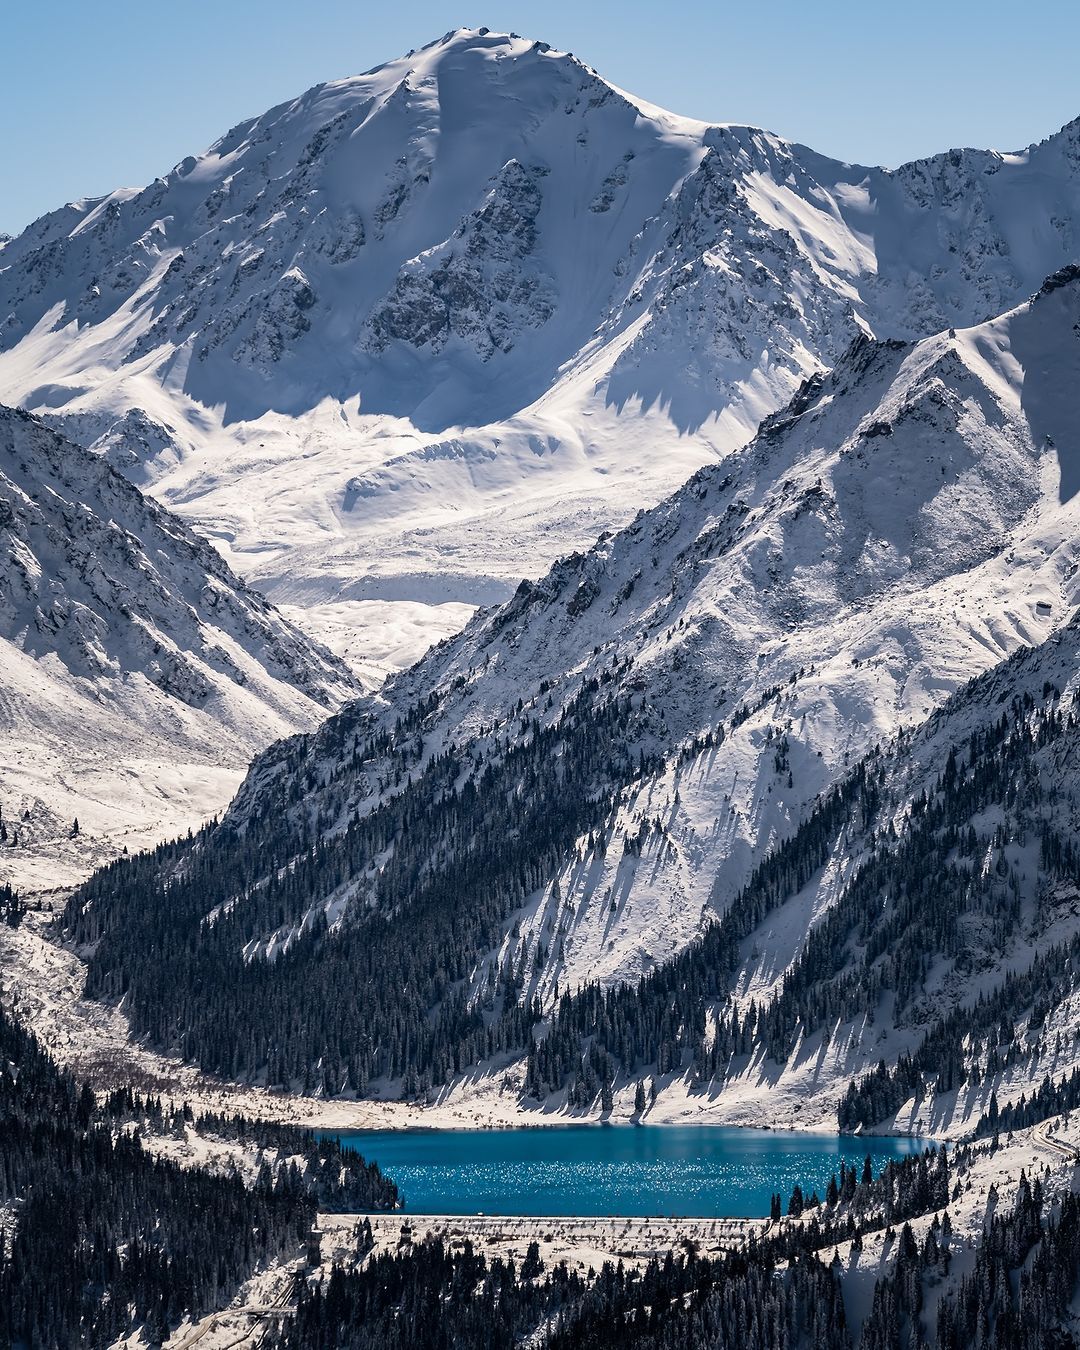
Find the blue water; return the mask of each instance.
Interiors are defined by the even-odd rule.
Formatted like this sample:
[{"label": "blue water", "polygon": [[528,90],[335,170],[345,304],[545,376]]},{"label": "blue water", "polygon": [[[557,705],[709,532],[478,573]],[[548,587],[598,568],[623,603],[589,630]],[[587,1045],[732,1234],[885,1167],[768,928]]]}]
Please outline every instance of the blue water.
[{"label": "blue water", "polygon": [[378,1164],[400,1186],[408,1213],[437,1214],[747,1217],[768,1215],[771,1193],[779,1191],[786,1201],[796,1183],[821,1195],[842,1160],[860,1167],[869,1150],[876,1175],[885,1162],[922,1149],[919,1141],[902,1138],[859,1139],[746,1129],[691,1126],[569,1126],[565,1127],[486,1130],[363,1131],[336,1136]]}]

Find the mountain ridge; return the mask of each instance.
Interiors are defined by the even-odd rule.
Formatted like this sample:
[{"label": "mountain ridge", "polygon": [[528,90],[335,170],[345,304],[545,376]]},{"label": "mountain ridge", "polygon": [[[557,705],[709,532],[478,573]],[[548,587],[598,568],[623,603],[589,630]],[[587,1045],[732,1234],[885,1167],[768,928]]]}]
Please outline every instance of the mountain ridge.
[{"label": "mountain ridge", "polygon": [[5,875],[36,886],[74,877],[91,863],[146,840],[147,814],[158,830],[198,823],[215,809],[251,753],[276,737],[312,724],[357,688],[339,659],[316,646],[234,576],[212,547],[97,456],[92,456],[23,411],[0,407],[0,550],[6,562],[0,596],[0,638],[5,656],[0,698],[6,733],[0,784],[8,826],[0,859]]},{"label": "mountain ridge", "polygon": [[[172,1013],[156,992],[153,951],[173,950],[210,906],[219,917],[193,960],[231,973],[214,984],[244,987],[250,1036],[273,1045],[280,1007],[299,1017],[288,1054],[238,1061],[220,1042],[229,1000],[191,1013],[184,1051],[210,1070],[259,1074],[295,1086],[323,1062],[322,1090],[422,1094],[476,1061],[499,1066],[572,987],[633,988],[667,968],[728,913],[756,869],[806,829],[809,818],[877,744],[914,731],[967,682],[1065,629],[1077,606],[1077,494],[1060,490],[1073,465],[1068,404],[1036,395],[1069,385],[1080,351],[1080,272],[1057,273],[1032,299],[988,324],[912,342],[858,339],[828,375],[811,377],[790,405],[723,464],[703,468],[670,498],[585,554],[571,555],[384,686],[305,736],[265,751],[220,824],[198,842],[96,879],[81,895],[73,932],[97,946],[91,987],[104,997],[135,980],[147,997],[135,1029],[155,1035]],[[828,914],[848,862],[830,861],[814,900],[795,903],[795,920],[759,939],[775,966],[763,992],[796,967],[817,921]],[[381,981],[409,989],[409,1013],[391,1027]],[[363,971],[362,1001],[341,997],[342,981]],[[841,1062],[849,1074],[866,1067],[864,1044]],[[325,1037],[357,1048],[323,1060]]]},{"label": "mountain ridge", "polygon": [[[374,676],[420,655],[416,618],[437,636],[459,627],[466,607],[508,596],[522,576],[539,577],[557,556],[653,505],[695,469],[746,442],[807,376],[831,366],[860,330],[905,339],[980,321],[1019,302],[1077,251],[1072,223],[1080,209],[1079,123],[1019,153],[953,151],[889,171],[844,165],[754,128],[693,123],[634,99],[555,48],[499,34],[459,29],[409,57],[313,90],[245,123],[150,187],[63,209],[6,246],[0,260],[0,395],[57,420],[206,532],[234,566]],[[388,621],[403,640],[385,642]]]}]

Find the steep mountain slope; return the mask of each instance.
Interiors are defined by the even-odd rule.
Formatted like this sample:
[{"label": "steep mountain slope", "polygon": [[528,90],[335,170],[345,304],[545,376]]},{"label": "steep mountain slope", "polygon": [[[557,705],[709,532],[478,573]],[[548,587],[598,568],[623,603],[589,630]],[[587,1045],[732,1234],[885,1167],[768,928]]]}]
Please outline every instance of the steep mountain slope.
[{"label": "steep mountain slope", "polygon": [[210,546],[107,465],[21,411],[0,408],[0,718],[4,731],[0,768],[0,805],[5,823],[0,852],[0,874],[35,888],[86,872],[86,867],[136,843],[198,823],[227,800],[251,755],[277,737],[311,726],[356,689],[348,670],[327,651],[319,649],[234,576]]},{"label": "steep mountain slope", "polygon": [[246,123],[148,187],[70,205],[37,221],[0,251],[0,396],[52,417],[212,535],[233,562],[297,617],[344,644],[349,624],[364,626],[349,655],[385,670],[423,646],[424,634],[455,631],[471,606],[505,599],[521,575],[540,576],[554,558],[656,502],[694,469],[741,444],[810,374],[832,365],[859,332],[908,339],[982,320],[1015,304],[1075,254],[1080,194],[1080,123],[1019,154],[958,150],[891,171],[843,165],[750,127],[711,127],[676,117],[617,90],[572,56],[514,36],[461,30],[366,75],[325,85]]},{"label": "steep mountain slope", "polygon": [[[1074,616],[1064,628],[966,685],[920,727],[876,748],[819,801],[805,823],[758,868],[722,918],[669,966],[604,998],[591,990],[566,997],[529,1063],[528,1082],[537,1098],[570,1085],[572,1101],[591,1105],[604,1079],[654,1073],[677,1089],[660,1113],[718,1112],[730,1120],[759,1122],[783,1114],[832,1127],[993,1133],[1002,1107],[1022,1113],[1000,1118],[1022,1126],[1080,1103],[1080,1042],[1075,1033],[1080,1002],[1080,869],[1073,841],[1077,824],[1076,765],[1080,749],[1080,624]],[[1021,1115],[1038,1089],[1045,1102],[1042,1115]]]},{"label": "steep mountain slope", "polygon": [[[528,1023],[563,990],[591,980],[635,982],[692,941],[738,895],[752,868],[878,740],[924,720],[950,692],[1061,626],[1077,606],[1077,446],[1068,391],[1080,373],[1080,269],[1053,276],[1032,301],[990,323],[909,344],[858,339],[828,376],[813,378],[743,451],[698,473],[668,501],[472,621],[464,633],[311,735],[273,748],[256,763],[224,822],[194,849],[179,847],[104,874],[84,890],[68,916],[78,937],[98,941],[90,981],[100,993],[127,992],[137,1029],[168,1042],[182,1001],[183,1050],[210,1067],[299,1081],[319,1062],[326,1090],[443,1078],[469,1062],[523,1046]],[[816,905],[766,943],[776,978],[794,961]],[[159,952],[169,952],[174,994],[158,979]],[[198,930],[182,971],[171,957]]]}]

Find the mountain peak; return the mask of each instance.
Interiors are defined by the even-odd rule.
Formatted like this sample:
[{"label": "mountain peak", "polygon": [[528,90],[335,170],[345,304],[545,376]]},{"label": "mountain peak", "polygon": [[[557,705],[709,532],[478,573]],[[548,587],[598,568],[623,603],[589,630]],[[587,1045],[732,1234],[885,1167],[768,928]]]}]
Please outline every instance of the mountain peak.
[{"label": "mountain peak", "polygon": [[[546,58],[545,64],[549,70],[561,65],[575,66],[595,77],[595,72],[572,54],[557,48],[547,42],[526,37],[514,32],[493,30],[483,26],[452,29],[418,48],[413,49],[401,56],[381,63],[360,75],[332,83],[339,85],[365,81],[372,77],[388,75],[392,79],[408,78],[409,74],[423,78],[430,76],[448,61],[464,58],[505,60],[510,58],[512,71],[517,63],[533,58]],[[322,85],[316,88],[334,87]]]},{"label": "mountain peak", "polygon": [[1037,293],[1035,298],[1048,295],[1063,288],[1074,286],[1080,281],[1080,264],[1071,263],[1059,269],[1045,280]]},{"label": "mountain peak", "polygon": [[230,560],[278,598],[295,602],[298,576],[309,600],[390,594],[413,603],[489,604],[660,498],[694,470],[741,446],[809,378],[836,364],[859,334],[914,341],[1018,306],[1076,254],[1073,223],[1080,215],[1080,158],[1058,141],[1019,157],[947,153],[894,172],[841,164],[752,127],[708,126],[650,107],[543,42],[477,27],[456,29],[375,71],[318,86],[242,125],[146,188],[60,209],[4,245],[0,270],[0,395],[42,414],[195,518],[212,521]]}]

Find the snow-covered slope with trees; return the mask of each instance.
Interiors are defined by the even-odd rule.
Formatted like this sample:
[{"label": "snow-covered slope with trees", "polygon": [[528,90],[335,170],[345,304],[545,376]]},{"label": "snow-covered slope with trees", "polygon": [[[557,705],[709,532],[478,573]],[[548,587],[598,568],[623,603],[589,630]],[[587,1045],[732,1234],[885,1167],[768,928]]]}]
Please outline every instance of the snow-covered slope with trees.
[{"label": "snow-covered slope with trees", "polygon": [[365,75],[322,86],[245,123],[147,187],[71,204],[37,221],[0,251],[0,396],[55,419],[212,536],[237,568],[374,673],[403,663],[432,635],[456,630],[471,606],[505,599],[521,576],[539,577],[554,558],[659,500],[697,467],[735,448],[811,374],[832,365],[859,332],[904,340],[981,321],[1014,305],[1075,254],[1080,197],[1080,122],[1020,154],[957,150],[891,171],[840,164],[754,128],[692,123],[615,89],[576,58],[527,39],[464,28]]},{"label": "snow-covered slope with trees", "polygon": [[668,1092],[657,1118],[709,1114],[744,1124],[785,1118],[812,1127],[987,1135],[1023,1126],[1080,1104],[1080,967],[1080,868],[1075,848],[1080,630],[1075,615],[1064,628],[970,682],[914,732],[903,731],[871,750],[752,876],[718,923],[670,964],[603,1002],[588,991],[566,998],[529,1063],[526,1082],[537,1099],[569,1086],[575,1105],[591,1105],[605,1076],[614,1080],[626,1111],[635,1079],[653,1075]]},{"label": "snow-covered slope with trees", "polygon": [[[194,1013],[181,1045],[203,1065],[309,1083],[316,1062],[326,1091],[383,1078],[415,1087],[471,1060],[521,1048],[530,1018],[583,981],[637,984],[724,914],[770,846],[786,838],[877,743],[926,720],[952,691],[1057,631],[1077,608],[1077,444],[1069,394],[1080,374],[1080,269],[1065,269],[1000,319],[909,343],[858,338],[826,377],[813,377],[746,448],[697,473],[674,496],[586,553],[568,557],[371,697],[329,720],[315,735],[275,746],[257,762],[224,822],[199,847],[101,876],[80,898],[72,916],[81,937],[102,942],[90,975],[101,993],[140,983],[146,1002],[133,1001],[137,1029],[169,1038],[174,1009],[153,978],[155,951],[171,952],[211,908],[189,975],[221,990]],[[811,925],[837,893],[835,868],[814,895],[761,933],[764,994],[796,960]],[[224,1045],[221,1028],[242,1000],[246,1030]],[[159,894],[163,866],[185,878]]]},{"label": "snow-covered slope with trees", "polygon": [[312,726],[356,690],[351,674],[334,656],[319,648],[235,577],[209,545],[97,457],[71,443],[24,412],[0,407],[0,808],[4,822],[0,847],[0,876],[37,888],[73,877],[121,850],[196,825],[227,801],[251,756],[274,739]]}]

